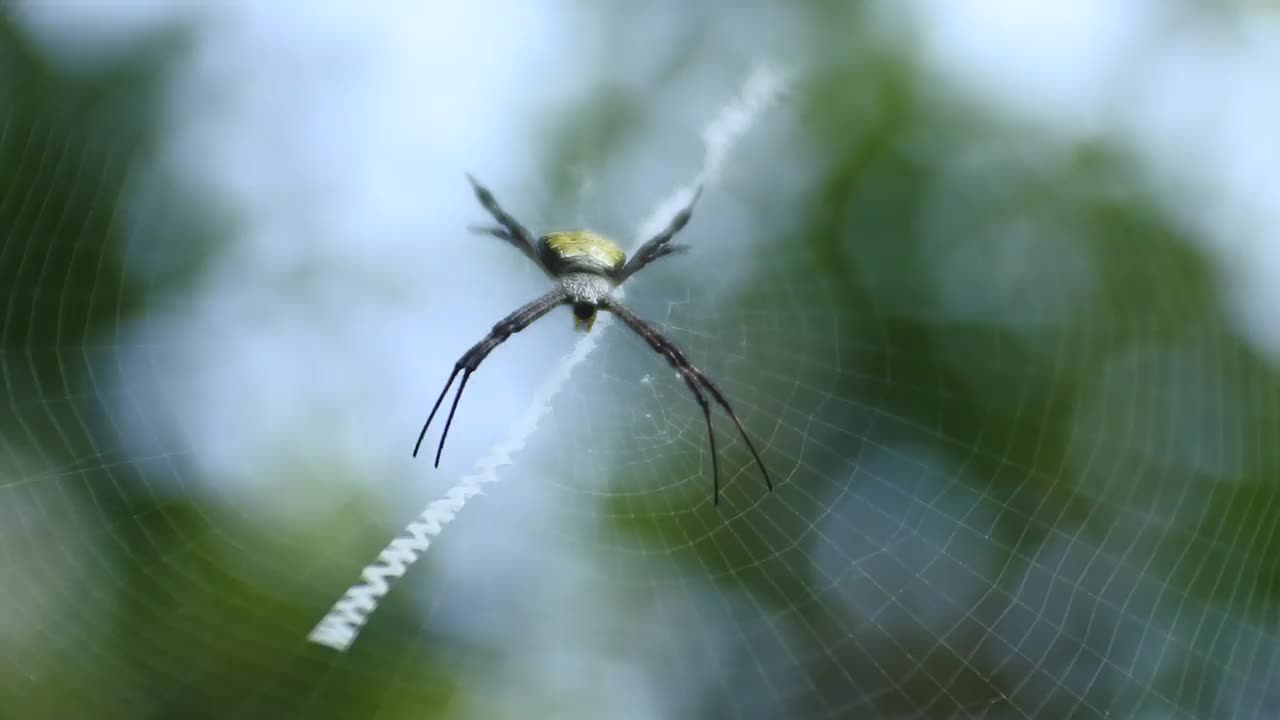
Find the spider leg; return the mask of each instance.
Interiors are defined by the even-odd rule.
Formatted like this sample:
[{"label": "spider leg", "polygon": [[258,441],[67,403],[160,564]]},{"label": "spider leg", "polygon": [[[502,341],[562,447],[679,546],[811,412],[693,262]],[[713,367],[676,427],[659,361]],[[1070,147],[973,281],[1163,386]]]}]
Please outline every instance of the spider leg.
[{"label": "spider leg", "polygon": [[696,377],[686,369],[677,366],[677,371],[688,387],[701,408],[707,428],[713,473],[713,504],[718,506],[719,488],[718,454],[717,454],[715,437],[711,420],[710,407],[704,395],[699,388]]},{"label": "spider leg", "polygon": [[772,483],[761,458],[750,437],[744,428],[740,420],[730,405],[727,399],[715,384],[700,370],[691,366],[692,371],[701,383],[726,412],[739,431],[749,449],[761,470],[769,492],[773,491]]},{"label": "spider leg", "polygon": [[463,375],[458,392],[455,396],[448,415],[439,446],[435,457],[434,466],[438,467],[445,440],[458,406],[462,394],[465,388],[466,383],[473,371],[469,369]]},{"label": "spider leg", "polygon": [[468,225],[467,230],[475,234],[489,235],[501,239],[519,247],[519,243],[513,239],[511,235],[502,227],[495,226]]},{"label": "spider leg", "polygon": [[727,413],[744,439],[763,475],[768,491],[772,492],[773,486],[765,465],[744,427],[726,398],[716,385],[691,363],[681,350],[652,326],[612,298],[606,297],[600,301],[601,307],[613,313],[650,345],[653,350],[665,358],[683,378],[702,408],[706,416],[711,447],[713,454],[713,470],[718,495],[718,464],[714,462],[715,443],[710,421],[708,404],[700,389],[705,389]]},{"label": "spider leg", "polygon": [[505,241],[522,252],[527,257],[546,272],[550,274],[538,255],[534,238],[526,228],[500,206],[492,192],[480,183],[471,175],[467,174],[467,178],[472,187],[479,202],[493,217],[500,227],[479,227],[473,226],[469,228],[472,232],[494,236]]},{"label": "spider leg", "polygon": [[470,225],[467,229],[474,234],[487,235],[503,240],[518,250],[548,275],[551,279],[556,280],[555,276],[545,267],[535,248],[516,239],[504,228],[497,226],[486,226]]},{"label": "spider leg", "polygon": [[444,389],[441,392],[421,430],[414,448],[413,456],[416,457],[428,428],[446,395],[463,366],[460,361],[455,366]]},{"label": "spider leg", "polygon": [[642,245],[625,265],[615,276],[615,282],[620,283],[652,262],[662,257],[686,250],[685,246],[674,246],[669,244],[676,234],[686,226],[691,217],[693,209],[704,190],[700,184],[696,189],[689,203],[673,217],[666,228]]},{"label": "spider leg", "polygon": [[453,401],[438,448],[435,461],[437,468],[447,435],[468,379],[492,350],[505,341],[513,334],[522,330],[557,306],[566,302],[568,298],[562,288],[557,288],[521,307],[494,325],[488,335],[469,349],[456,363],[450,376],[421,431],[412,453],[415,458],[429,426],[440,407],[445,396],[461,371],[462,377],[459,389]]}]

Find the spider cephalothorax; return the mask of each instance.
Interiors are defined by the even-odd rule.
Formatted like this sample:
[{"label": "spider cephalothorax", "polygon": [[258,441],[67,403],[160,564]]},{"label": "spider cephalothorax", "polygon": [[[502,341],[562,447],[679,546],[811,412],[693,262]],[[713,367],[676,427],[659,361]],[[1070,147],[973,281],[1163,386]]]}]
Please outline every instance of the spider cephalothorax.
[{"label": "spider cephalothorax", "polygon": [[664,230],[643,244],[629,261],[619,247],[602,235],[584,230],[547,233],[537,240],[498,204],[492,193],[468,175],[478,200],[490,213],[499,225],[473,229],[509,242],[540,267],[558,287],[520,308],[493,326],[489,334],[460,357],[421,431],[414,449],[415,458],[426,432],[450,387],[461,371],[462,379],[448,416],[434,462],[438,466],[444,443],[467,380],[489,353],[508,338],[560,305],[571,305],[576,328],[589,332],[598,310],[612,312],[671,364],[697,400],[706,421],[712,460],[715,500],[718,504],[719,484],[718,462],[707,394],[719,404],[735,424],[760,468],[770,492],[773,487],[760,455],[720,389],[688,360],[681,350],[651,325],[634,314],[610,295],[619,284],[658,258],[687,249],[670,242],[688,222],[702,188],[672,220]]}]

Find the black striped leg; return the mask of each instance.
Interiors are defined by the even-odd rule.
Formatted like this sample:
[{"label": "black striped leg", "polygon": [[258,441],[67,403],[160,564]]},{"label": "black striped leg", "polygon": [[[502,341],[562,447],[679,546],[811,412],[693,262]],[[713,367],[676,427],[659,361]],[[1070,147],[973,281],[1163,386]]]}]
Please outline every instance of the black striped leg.
[{"label": "black striped leg", "polygon": [[715,452],[715,437],[712,431],[708,403],[702,392],[704,389],[724,409],[739,431],[763,474],[768,490],[772,492],[773,486],[764,463],[739,419],[726,398],[716,385],[691,363],[681,350],[655,328],[613,299],[605,297],[600,303],[601,308],[612,312],[672,365],[685,381],[701,407],[706,419],[713,461],[714,484],[717,504],[719,487],[718,468]]},{"label": "black striped leg", "polygon": [[527,257],[546,272],[548,272],[537,253],[535,240],[529,231],[499,205],[491,191],[482,185],[468,173],[466,177],[472,186],[478,200],[497,222],[499,227],[469,227],[472,232],[494,236],[505,241],[522,252]]},{"label": "black striped leg", "polygon": [[703,191],[699,185],[688,205],[676,214],[665,229],[642,245],[620,271],[615,276],[615,282],[620,283],[652,262],[662,257],[687,250],[687,246],[669,245],[674,236],[689,222],[694,207]]},{"label": "black striped leg", "polygon": [[463,376],[458,391],[453,401],[435,458],[435,466],[438,466],[446,438],[465,386],[469,378],[491,351],[515,333],[525,328],[557,306],[566,302],[568,298],[562,289],[557,288],[520,308],[495,324],[489,334],[465,353],[456,363],[447,383],[437,400],[418,437],[413,453],[415,458],[429,426],[440,407],[445,396],[460,372]]}]

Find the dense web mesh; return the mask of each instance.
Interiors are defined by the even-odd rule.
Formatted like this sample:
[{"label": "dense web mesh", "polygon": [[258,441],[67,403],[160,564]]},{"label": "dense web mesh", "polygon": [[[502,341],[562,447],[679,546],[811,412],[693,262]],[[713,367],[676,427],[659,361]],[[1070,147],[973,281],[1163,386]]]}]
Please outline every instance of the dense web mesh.
[{"label": "dense web mesh", "polygon": [[[498,349],[469,386],[441,470],[408,460],[414,422],[402,423],[398,399],[340,346],[358,335],[293,332],[279,315],[242,311],[237,323],[262,323],[252,372],[229,390],[216,368],[246,348],[211,334],[173,332],[175,318],[198,321],[202,262],[215,253],[219,219],[182,193],[142,180],[154,151],[133,112],[149,96],[146,72],[131,65],[96,81],[69,80],[43,67],[8,24],[0,58],[0,717],[1272,717],[1279,713],[1277,376],[1217,308],[1212,271],[1155,209],[1098,179],[1125,173],[1104,153],[1065,163],[1080,177],[1030,169],[1019,149],[997,144],[921,161],[936,125],[868,114],[834,130],[793,98],[790,120],[830,142],[832,190],[794,208],[759,180],[776,158],[749,143],[713,186],[685,236],[695,251],[654,265],[628,289],[625,302],[656,325],[726,392],[775,479],[770,494],[735,427],[716,410],[723,496],[712,507],[710,451],[701,412],[673,370],[619,323],[606,323],[519,447],[372,611],[345,653],[308,641],[307,633],[390,539],[503,438],[574,342],[567,311],[553,315]],[[456,331],[418,365],[404,418],[416,417],[483,324]],[[512,254],[502,269],[522,285],[482,309],[491,315],[541,278]],[[262,387],[284,384],[318,412],[298,419]],[[220,450],[243,451],[236,423],[273,440],[226,462]],[[258,413],[224,415],[219,392],[247,396]],[[871,161],[858,138],[892,134]],[[311,306],[299,316],[341,313],[345,304]],[[297,365],[299,357],[338,356],[335,362]]]}]

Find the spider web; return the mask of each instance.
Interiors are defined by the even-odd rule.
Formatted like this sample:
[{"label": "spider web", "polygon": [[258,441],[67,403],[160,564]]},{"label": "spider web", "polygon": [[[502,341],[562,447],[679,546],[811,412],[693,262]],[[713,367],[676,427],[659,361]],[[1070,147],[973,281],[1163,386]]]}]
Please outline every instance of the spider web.
[{"label": "spider web", "polygon": [[[617,323],[598,326],[597,350],[579,364],[520,449],[390,591],[346,654],[307,642],[307,631],[386,542],[499,442],[574,341],[567,315],[554,314],[494,351],[468,388],[439,471],[408,456],[418,424],[454,359],[492,322],[543,287],[540,275],[496,241],[478,251],[456,239],[476,210],[458,173],[423,195],[400,185],[348,198],[349,215],[325,206],[326,185],[306,186],[300,202],[269,182],[322,174],[233,176],[233,188],[176,174],[172,150],[250,132],[223,115],[158,146],[138,108],[183,89],[155,84],[148,53],[98,77],[46,67],[26,34],[0,24],[0,75],[0,627],[0,717],[156,716],[461,717],[1272,717],[1280,707],[1277,626],[1276,372],[1220,310],[1209,265],[1160,209],[1134,197],[1126,165],[1106,155],[1052,165],[1000,128],[979,131],[925,120],[883,119],[872,106],[841,109],[831,127],[803,105],[833,81],[817,70],[737,148],[681,238],[695,249],[637,275],[625,298],[725,390],[775,478],[771,495],[731,422],[716,412],[723,496],[712,506],[709,448],[700,409],[665,362]],[[516,216],[541,229],[583,207],[590,220],[623,229],[690,172],[698,137],[740,78],[672,118],[670,156],[626,157],[591,180],[628,200],[599,203],[593,187],[541,203],[515,172],[488,182]],[[342,157],[325,156],[351,187],[369,187],[361,159],[415,153],[362,126]],[[293,146],[271,133],[238,149],[266,168],[291,165]],[[623,175],[638,167],[663,180],[632,194]],[[388,242],[357,225],[378,210]],[[800,159],[831,174],[781,170]],[[422,203],[442,217],[419,226]],[[817,135],[823,153],[798,149]],[[872,151],[861,139],[889,133]]]}]

